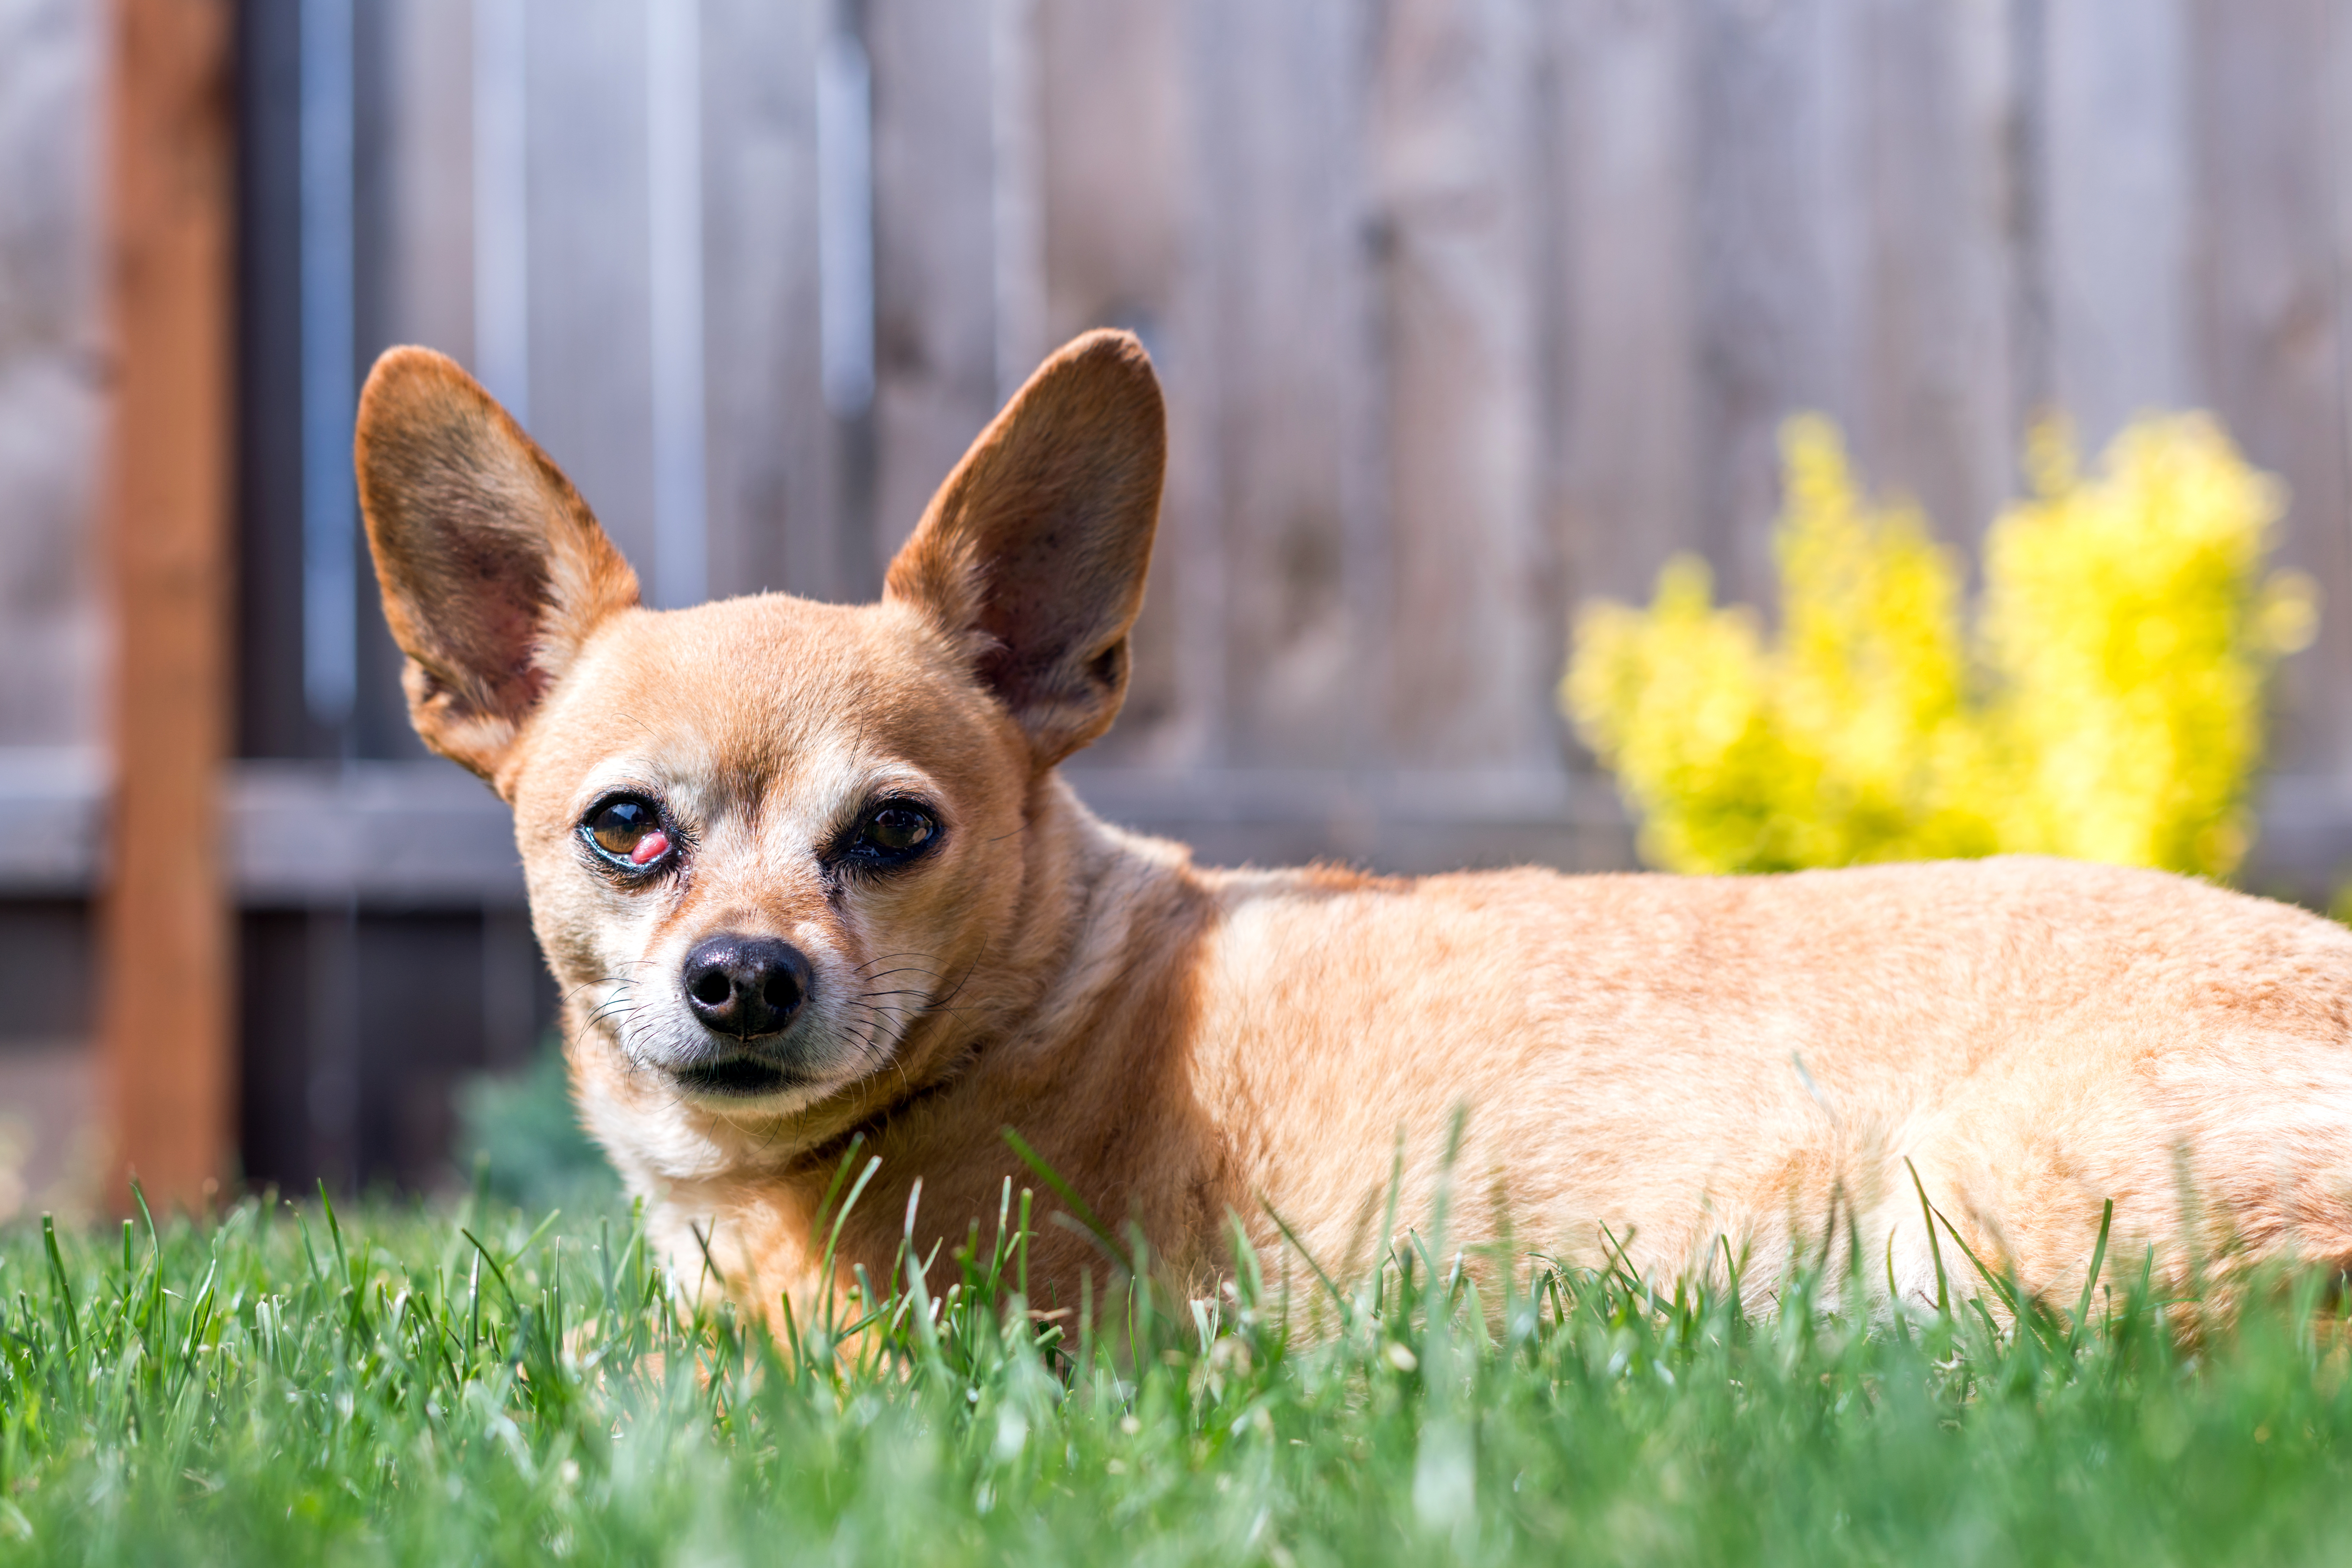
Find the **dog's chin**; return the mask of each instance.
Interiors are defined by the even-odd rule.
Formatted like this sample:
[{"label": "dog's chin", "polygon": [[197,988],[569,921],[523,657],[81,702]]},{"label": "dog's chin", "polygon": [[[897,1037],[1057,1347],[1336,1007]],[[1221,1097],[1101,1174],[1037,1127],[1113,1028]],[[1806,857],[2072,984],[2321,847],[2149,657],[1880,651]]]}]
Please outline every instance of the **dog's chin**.
[{"label": "dog's chin", "polygon": [[739,1112],[786,1115],[821,1098],[839,1085],[832,1069],[834,1053],[825,1037],[806,1028],[752,1043],[698,1029],[677,1044],[680,1047],[668,1061],[656,1058],[645,1065],[656,1068],[687,1101]]},{"label": "dog's chin", "polygon": [[809,1088],[807,1081],[790,1069],[747,1056],[738,1056],[669,1069],[681,1089],[696,1098],[730,1101],[761,1100]]}]

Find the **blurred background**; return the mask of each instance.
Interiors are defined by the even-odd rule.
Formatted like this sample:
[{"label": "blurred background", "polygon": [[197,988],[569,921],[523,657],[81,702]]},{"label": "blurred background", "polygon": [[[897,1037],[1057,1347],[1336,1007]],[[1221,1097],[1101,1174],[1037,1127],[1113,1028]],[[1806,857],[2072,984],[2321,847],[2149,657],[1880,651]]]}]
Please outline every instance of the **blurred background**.
[{"label": "blurred background", "polygon": [[[411,737],[356,523],[348,451],[357,382],[383,346],[428,343],[465,362],[567,468],[662,605],[762,589],[861,600],[964,445],[1053,344],[1097,323],[1139,332],[1167,383],[1173,444],[1162,531],[1125,716],[1070,772],[1106,816],[1191,838],[1206,859],[1337,858],[1385,868],[1633,863],[1627,815],[1553,704],[1573,605],[1642,595],[1672,552],[1699,551],[1726,598],[1771,605],[1780,424],[1798,410],[1835,417],[1871,485],[1917,498],[1944,538],[1967,548],[2020,485],[2020,437],[2041,410],[2063,406],[2093,447],[2143,407],[2209,407],[2292,493],[2278,559],[2315,574],[2334,614],[2280,672],[2249,888],[2322,900],[2352,863],[2352,8],[2338,0],[0,0],[0,1212],[95,1200],[147,1065],[219,1057],[214,1098],[169,1102],[223,1175],[299,1186],[446,1181],[460,1085],[531,1059],[552,1016],[502,805]],[[202,156],[209,172],[165,193],[219,221],[213,342],[155,417],[216,412],[186,505],[211,575],[137,577],[151,452],[118,395],[139,357],[138,163]],[[195,841],[192,995],[114,1012],[100,951],[147,952],[103,912],[154,857],[126,821]],[[201,676],[221,761],[148,757],[137,695],[152,670]],[[195,658],[141,640],[145,592],[196,595]],[[167,110],[129,130],[159,78]]]}]

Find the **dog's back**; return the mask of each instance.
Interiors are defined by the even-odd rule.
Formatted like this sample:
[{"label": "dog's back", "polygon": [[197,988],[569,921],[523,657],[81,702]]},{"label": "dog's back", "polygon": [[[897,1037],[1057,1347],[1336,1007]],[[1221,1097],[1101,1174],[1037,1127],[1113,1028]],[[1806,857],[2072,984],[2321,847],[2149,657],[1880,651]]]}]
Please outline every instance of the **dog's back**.
[{"label": "dog's back", "polygon": [[[1771,1264],[1793,1237],[1818,1246],[1831,1223],[1856,1224],[1871,1258],[1893,1243],[1895,1278],[1934,1298],[1933,1264],[1909,1160],[1930,1198],[1975,1246],[2037,1287],[2078,1288],[2108,1198],[2117,1202],[2117,1247],[2159,1240],[2162,1266],[2180,1267],[2183,1219],[2202,1205],[2208,1250],[2229,1239],[2250,1259],[2288,1249],[2352,1258],[2352,931],[2307,913],[2162,874],[2025,858],[1734,879],[1502,872],[1294,891],[1258,877],[1211,873],[1224,915],[1202,947],[1195,1080],[1227,1125],[1270,1105],[1243,1187],[1286,1196],[1293,1227],[1337,1254],[1401,1128],[1414,1182],[1426,1189],[1455,1106],[1467,1110],[1455,1226],[1484,1227],[1500,1196],[1526,1242],[1598,1253],[1602,1224],[1661,1272],[1706,1260],[1720,1235]],[[1370,1152],[1366,1159],[1333,1162],[1333,1147]]]}]

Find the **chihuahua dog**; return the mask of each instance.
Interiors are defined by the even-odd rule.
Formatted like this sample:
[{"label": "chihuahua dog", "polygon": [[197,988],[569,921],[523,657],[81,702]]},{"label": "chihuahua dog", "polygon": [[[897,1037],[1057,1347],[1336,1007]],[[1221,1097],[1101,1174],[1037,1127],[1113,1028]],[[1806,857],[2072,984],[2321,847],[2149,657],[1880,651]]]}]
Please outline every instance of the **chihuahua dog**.
[{"label": "chihuahua dog", "polygon": [[[416,731],[511,804],[539,942],[564,992],[568,1058],[581,1114],[647,1207],[683,1279],[708,1267],[759,1310],[887,1277],[909,1235],[918,1258],[996,1215],[1004,1181],[1035,1182],[1008,1129],[1105,1225],[1136,1225],[1181,1289],[1210,1289],[1239,1245],[1299,1247],[1334,1270],[1363,1258],[1382,1205],[1414,1227],[1454,1189],[1448,1246],[1487,1239],[1660,1274],[1735,1265],[1769,1277],[1845,1232],[1897,1298],[1934,1300],[1952,1237],[2032,1291],[2074,1291],[2099,1246],[2135,1277],[2284,1260],[2352,1261],[2352,932],[2307,913],[2165,874],[2025,858],[1715,879],[1521,870],[1400,880],[1339,868],[1207,870],[1179,846],[1100,823],[1055,772],[1119,710],[1163,482],[1165,417],[1154,371],[1134,338],[1097,331],[1056,353],[975,441],[890,566],[880,603],[851,607],[770,594],[658,614],[639,605],[637,580],[554,463],[449,359],[399,348],[377,363],[361,402],[356,454],[368,533]],[[1077,1226],[1037,1228],[1031,1297],[1071,1304],[1104,1258]],[[851,1151],[873,1183],[839,1226],[819,1211]]]}]

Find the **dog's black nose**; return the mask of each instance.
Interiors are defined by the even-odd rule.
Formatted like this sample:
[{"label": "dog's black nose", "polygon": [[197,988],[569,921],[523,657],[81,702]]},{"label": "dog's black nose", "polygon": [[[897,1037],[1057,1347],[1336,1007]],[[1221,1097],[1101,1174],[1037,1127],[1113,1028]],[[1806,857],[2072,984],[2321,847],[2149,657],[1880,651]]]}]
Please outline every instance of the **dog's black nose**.
[{"label": "dog's black nose", "polygon": [[746,1039],[773,1033],[784,1028],[805,1001],[813,984],[807,959],[791,944],[777,939],[723,934],[702,941],[688,956],[682,975],[688,1000],[697,1017],[711,1030]]}]

